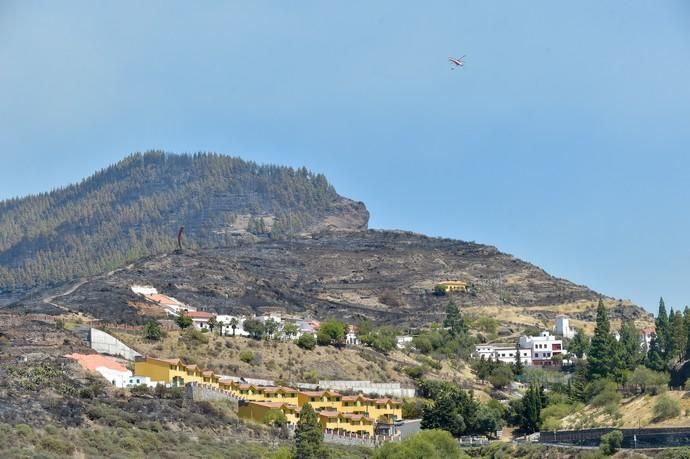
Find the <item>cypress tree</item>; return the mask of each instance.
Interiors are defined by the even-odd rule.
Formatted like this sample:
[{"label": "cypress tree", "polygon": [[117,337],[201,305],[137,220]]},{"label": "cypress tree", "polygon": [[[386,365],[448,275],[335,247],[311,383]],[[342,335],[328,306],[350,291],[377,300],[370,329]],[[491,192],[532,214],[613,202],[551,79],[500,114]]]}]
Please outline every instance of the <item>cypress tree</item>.
[{"label": "cypress tree", "polygon": [[516,351],[515,362],[513,366],[513,372],[516,376],[520,376],[523,372],[524,366],[521,360],[521,350],[520,346],[519,341],[516,344]]},{"label": "cypress tree", "polygon": [[665,358],[659,344],[659,336],[655,333],[651,340],[649,349],[646,356],[645,365],[649,368],[656,371],[666,371],[667,367]]},{"label": "cypress tree", "polygon": [[616,341],[610,333],[610,325],[607,313],[602,299],[600,298],[597,309],[596,325],[594,335],[591,341],[590,351],[587,362],[588,368],[588,375],[590,379],[603,378],[609,376],[613,376],[616,369]]},{"label": "cypress tree", "polygon": [[655,321],[657,342],[658,347],[664,358],[668,357],[669,343],[669,338],[670,332],[669,321],[663,298],[661,296],[659,303],[658,313]]},{"label": "cypress tree", "polygon": [[463,334],[467,332],[467,326],[462,315],[459,310],[458,306],[452,301],[450,301],[447,306],[446,311],[446,318],[444,319],[443,326],[449,329],[450,334],[453,336],[457,336]]},{"label": "cypress tree", "polygon": [[578,328],[573,338],[569,344],[568,349],[570,353],[574,354],[580,360],[584,355],[589,353],[590,344],[590,340],[588,336],[584,334],[582,329]]},{"label": "cypress tree", "polygon": [[324,453],[322,444],[323,440],[323,434],[320,428],[317,415],[310,404],[306,402],[303,406],[300,412],[300,418],[297,424],[295,432],[295,459],[318,459],[322,458]]}]

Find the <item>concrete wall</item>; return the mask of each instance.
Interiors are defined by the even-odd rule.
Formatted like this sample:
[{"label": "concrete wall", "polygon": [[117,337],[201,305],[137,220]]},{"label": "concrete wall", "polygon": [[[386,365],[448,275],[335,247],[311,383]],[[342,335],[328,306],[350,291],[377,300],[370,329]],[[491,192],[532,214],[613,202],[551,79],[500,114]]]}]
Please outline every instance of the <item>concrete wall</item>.
[{"label": "concrete wall", "polygon": [[373,383],[369,381],[326,380],[321,380],[317,385],[323,389],[325,388],[340,391],[344,391],[349,390],[357,392],[361,392],[368,395],[373,394],[383,395],[391,397],[406,398],[415,396],[415,388],[402,388],[399,383]]},{"label": "concrete wall", "polygon": [[236,411],[238,408],[238,399],[224,391],[209,386],[191,383],[185,386],[185,396],[194,401],[204,401],[227,400],[234,402],[234,407]]},{"label": "concrete wall", "polygon": [[127,346],[119,340],[112,336],[100,330],[91,327],[89,337],[90,347],[100,353],[114,356],[118,356],[131,361],[132,361],[137,357],[142,355]]}]

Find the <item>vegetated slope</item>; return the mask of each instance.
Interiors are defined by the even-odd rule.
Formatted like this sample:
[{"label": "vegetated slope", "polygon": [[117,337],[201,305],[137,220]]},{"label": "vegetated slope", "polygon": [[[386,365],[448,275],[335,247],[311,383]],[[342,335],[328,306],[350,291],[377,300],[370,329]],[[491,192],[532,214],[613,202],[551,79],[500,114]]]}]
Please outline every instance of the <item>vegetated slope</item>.
[{"label": "vegetated slope", "polygon": [[262,166],[236,158],[214,154],[174,155],[158,152],[133,155],[77,184],[47,193],[0,202],[0,292],[42,285],[51,285],[82,276],[100,273],[147,255],[169,252],[175,248],[178,228],[184,226],[188,247],[210,247],[226,244],[229,238],[264,234],[275,238],[327,229],[366,229],[369,215],[364,205],[339,196],[323,175],[312,173],[306,170],[270,165]]},{"label": "vegetated slope", "polygon": [[[445,280],[462,280],[470,285],[469,292],[451,295],[453,300],[464,307],[487,307],[523,310],[529,316],[532,312],[548,319],[559,312],[557,305],[587,304],[579,313],[587,321],[599,294],[586,287],[554,277],[537,267],[491,247],[475,243],[429,237],[407,232],[370,230],[344,233],[325,233],[307,238],[279,241],[267,239],[257,243],[240,242],[230,247],[184,251],[145,258],[113,273],[93,278],[69,294],[55,300],[61,305],[107,321],[143,322],[151,309],[137,308],[143,301],[129,290],[132,284],[151,284],[161,291],[197,307],[220,313],[249,313],[277,309],[318,318],[363,316],[382,322],[418,325],[442,320],[449,297],[433,295],[434,285]],[[647,314],[636,306],[610,301],[613,317],[646,318]],[[26,299],[13,307],[51,312],[37,299]]]}]

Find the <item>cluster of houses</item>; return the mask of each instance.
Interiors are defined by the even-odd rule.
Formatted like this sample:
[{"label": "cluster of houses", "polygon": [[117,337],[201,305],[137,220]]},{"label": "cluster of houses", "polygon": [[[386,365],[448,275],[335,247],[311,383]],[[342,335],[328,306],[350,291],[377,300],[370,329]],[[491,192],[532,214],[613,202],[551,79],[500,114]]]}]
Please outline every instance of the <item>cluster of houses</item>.
[{"label": "cluster of houses", "polygon": [[[298,339],[305,334],[311,334],[316,336],[320,327],[319,321],[302,318],[287,318],[275,313],[248,316],[238,315],[220,315],[198,310],[172,297],[159,293],[155,288],[148,286],[139,286],[135,285],[131,287],[132,291],[144,297],[146,301],[159,305],[168,316],[173,318],[184,315],[192,319],[193,327],[200,330],[210,330],[212,322],[218,333],[225,336],[250,336],[250,332],[245,329],[246,320],[255,320],[265,324],[270,321],[274,322],[276,334],[287,339]],[[345,338],[345,345],[359,345],[360,341],[356,334],[356,327],[350,325]],[[294,324],[288,334],[286,324]]]},{"label": "cluster of houses", "polygon": [[[543,331],[537,336],[521,336],[517,345],[497,343],[476,345],[475,356],[479,358],[490,359],[507,363],[516,363],[518,351],[522,364],[529,366],[549,366],[560,365],[568,353],[563,344],[563,338],[573,338],[576,332],[570,325],[568,316],[560,315],[555,319],[554,336],[548,331]],[[640,344],[643,349],[648,350],[655,331],[654,327],[647,327],[640,330]],[[621,338],[617,331],[614,335],[617,341]]]},{"label": "cluster of houses", "polygon": [[148,386],[163,385],[177,387],[192,384],[203,385],[226,393],[239,400],[238,416],[263,423],[271,412],[281,412],[285,417],[289,425],[294,427],[298,421],[302,407],[308,402],[316,410],[322,427],[330,431],[352,434],[367,435],[394,435],[396,423],[402,419],[402,401],[391,398],[370,398],[363,395],[343,395],[333,390],[314,390],[308,391],[282,386],[265,386],[243,382],[236,379],[217,375],[213,372],[204,370],[195,365],[186,365],[179,359],[160,359],[148,357],[135,360],[133,378]]}]

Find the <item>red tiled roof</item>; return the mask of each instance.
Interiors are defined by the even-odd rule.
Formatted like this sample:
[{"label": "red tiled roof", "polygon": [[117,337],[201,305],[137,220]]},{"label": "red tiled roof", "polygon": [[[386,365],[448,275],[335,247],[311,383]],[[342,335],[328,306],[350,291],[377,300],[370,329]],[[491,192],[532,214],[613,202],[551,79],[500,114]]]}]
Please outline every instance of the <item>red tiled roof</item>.
[{"label": "red tiled roof", "polygon": [[73,353],[64,356],[75,360],[84,368],[91,371],[96,371],[97,368],[104,367],[116,371],[125,372],[129,371],[126,367],[115,360],[115,359],[98,354],[88,354],[90,355]]},{"label": "red tiled roof", "polygon": [[193,319],[209,319],[215,315],[204,311],[189,311],[185,313],[185,315]]},{"label": "red tiled roof", "polygon": [[299,391],[299,393],[301,393],[310,397],[321,397],[326,394],[330,396],[340,396],[340,394],[339,393],[327,390],[323,390],[325,391]]},{"label": "red tiled roof", "polygon": [[149,295],[145,295],[145,297],[151,300],[160,304],[165,304],[182,305],[182,303],[175,299],[161,294],[153,294]]}]

